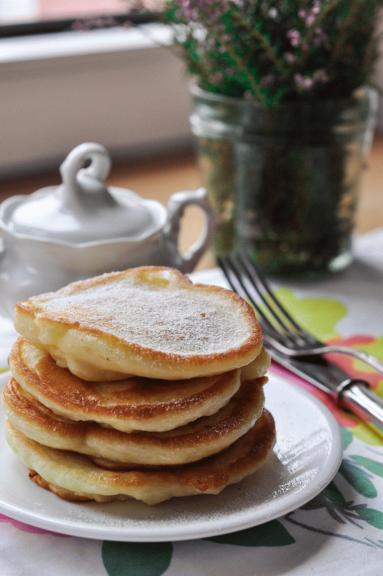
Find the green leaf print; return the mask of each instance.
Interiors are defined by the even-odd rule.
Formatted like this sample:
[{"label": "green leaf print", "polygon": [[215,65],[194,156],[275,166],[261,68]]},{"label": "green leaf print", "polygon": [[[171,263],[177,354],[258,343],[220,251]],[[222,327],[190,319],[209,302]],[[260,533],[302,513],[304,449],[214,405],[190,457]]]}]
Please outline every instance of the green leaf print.
[{"label": "green leaf print", "polygon": [[253,547],[264,546],[262,547],[285,546],[294,543],[294,539],[282,524],[281,522],[275,520],[265,524],[241,531],[225,535],[208,538],[207,540],[218,543],[235,545],[240,546]]},{"label": "green leaf print", "polygon": [[358,514],[360,518],[361,518],[367,522],[372,526],[381,530],[383,530],[383,512],[378,510],[366,507],[362,507],[362,508],[358,510]]},{"label": "green leaf print", "polygon": [[318,338],[325,341],[336,337],[339,335],[336,329],[337,324],[347,315],[347,307],[341,302],[333,298],[323,297],[310,297],[306,296],[302,297],[296,296],[292,290],[287,288],[278,288],[277,295],[292,314],[299,324],[312,333]]},{"label": "green leaf print", "polygon": [[335,506],[343,506],[347,503],[345,499],[335,484],[332,481],[323,491],[310,501],[302,506],[303,509],[307,510],[323,508],[332,508]]},{"label": "green leaf print", "polygon": [[346,450],[351,443],[353,439],[353,437],[352,433],[349,429],[345,428],[341,427],[343,428],[340,428],[342,437],[344,450]]},{"label": "green leaf print", "polygon": [[339,471],[340,473],[358,493],[368,498],[375,498],[377,495],[377,491],[374,485],[366,472],[357,466],[353,464],[350,460],[344,460]]},{"label": "green leaf print", "polygon": [[370,459],[366,457],[355,455],[356,456],[351,456],[351,459],[357,464],[364,467],[365,468],[372,473],[383,478],[383,463],[378,462],[374,460]]},{"label": "green leaf print", "polygon": [[172,544],[167,542],[163,543],[139,543],[117,542],[110,542],[104,541],[102,548],[102,559],[108,576],[160,576],[166,571],[170,564],[172,555]]}]

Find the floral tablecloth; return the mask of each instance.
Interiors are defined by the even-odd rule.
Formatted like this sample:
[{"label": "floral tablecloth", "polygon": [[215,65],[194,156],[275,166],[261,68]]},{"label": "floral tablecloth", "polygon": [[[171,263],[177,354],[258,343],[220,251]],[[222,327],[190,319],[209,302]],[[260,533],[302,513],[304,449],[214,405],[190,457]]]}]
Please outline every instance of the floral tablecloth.
[{"label": "floral tablecloth", "polygon": [[[334,408],[325,396],[295,377],[283,372],[285,377],[309,389],[333,410],[342,428],[344,443],[344,458],[338,474],[328,487],[308,504],[284,517],[255,528],[219,537],[187,542],[145,544],[95,541],[53,534],[34,528],[0,515],[0,576],[63,576],[72,573],[78,576],[216,576],[262,576],[293,575],[297,576],[338,574],[376,576],[383,572],[383,433]],[[284,284],[277,292],[302,324],[326,341],[341,342],[364,349],[383,359],[383,231],[376,231],[357,239],[355,248],[356,258],[351,268],[342,274],[324,280]],[[338,356],[337,360],[354,375],[369,379],[378,394],[383,395],[383,377],[357,361]],[[198,281],[225,284],[217,270],[196,274]],[[6,358],[8,341],[5,337],[1,343],[2,360]],[[282,371],[274,365],[273,370]]]}]

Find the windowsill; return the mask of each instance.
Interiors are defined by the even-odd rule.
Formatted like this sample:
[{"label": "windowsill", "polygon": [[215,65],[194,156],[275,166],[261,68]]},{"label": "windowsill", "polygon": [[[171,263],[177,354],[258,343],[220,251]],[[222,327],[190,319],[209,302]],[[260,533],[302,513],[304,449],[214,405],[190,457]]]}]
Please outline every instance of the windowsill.
[{"label": "windowsill", "polygon": [[123,52],[129,50],[136,50],[171,45],[172,32],[167,26],[159,24],[148,24],[139,27],[123,28],[112,28],[81,32],[75,31],[0,39],[0,64],[8,64],[12,63],[71,57],[95,54]]}]

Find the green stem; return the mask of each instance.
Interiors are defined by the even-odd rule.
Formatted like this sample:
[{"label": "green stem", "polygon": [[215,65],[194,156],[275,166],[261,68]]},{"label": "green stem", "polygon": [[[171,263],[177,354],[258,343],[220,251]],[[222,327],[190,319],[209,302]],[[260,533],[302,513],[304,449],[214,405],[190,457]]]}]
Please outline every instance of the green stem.
[{"label": "green stem", "polygon": [[259,84],[252,75],[247,68],[246,64],[229,44],[226,48],[228,53],[237,65],[238,67],[246,77],[252,90],[254,96],[264,105],[266,104],[261,88]]},{"label": "green stem", "polygon": [[365,54],[363,60],[361,64],[361,68],[364,69],[373,68],[375,60],[375,54],[376,46],[378,46],[380,42],[379,36],[383,36],[381,35],[376,35],[374,39],[374,36],[370,41],[365,52]]},{"label": "green stem", "polygon": [[[198,60],[191,60],[189,55],[189,59],[187,56],[185,60],[191,62],[194,69],[192,74],[198,76],[207,84],[211,83],[210,76],[210,72],[208,67],[204,65],[204,58],[198,58]],[[177,33],[175,30],[175,35],[176,47],[170,46],[166,46],[174,55],[179,58],[184,59],[180,53],[181,52],[188,54],[188,52],[182,41],[177,41]],[[193,31],[190,27],[186,27],[187,31],[186,33],[188,37],[194,39]],[[164,45],[161,46],[165,47]]]},{"label": "green stem", "polygon": [[[246,64],[241,57],[237,53],[230,43],[229,44],[224,42],[223,43],[219,33],[210,29],[209,33],[224,47],[227,52],[234,61],[238,67],[240,71],[244,74],[249,84],[253,94],[262,104],[266,104],[260,85],[248,69]],[[204,23],[206,29],[208,29],[207,23]]]},{"label": "green stem", "polygon": [[313,38],[315,31],[325,18],[336,8],[338,4],[338,0],[331,0],[326,4],[324,5],[318,17],[308,29],[307,33],[304,37],[302,41],[302,48],[301,57],[299,62],[300,66],[304,66],[306,62],[309,52],[309,50],[305,50],[304,48],[309,46]]},{"label": "green stem", "polygon": [[343,24],[339,32],[333,51],[332,60],[336,62],[338,57],[343,49],[344,47],[344,41],[347,36],[349,28],[349,24],[353,22],[354,17],[360,8],[360,4],[358,2],[354,2],[350,7],[348,15]]},{"label": "green stem", "polygon": [[289,69],[285,65],[283,61],[279,59],[275,50],[268,40],[261,32],[257,30],[252,28],[247,21],[242,18],[239,13],[234,13],[233,16],[238,22],[242,26],[247,29],[251,37],[255,40],[261,45],[270,61],[284,74],[288,73]]}]

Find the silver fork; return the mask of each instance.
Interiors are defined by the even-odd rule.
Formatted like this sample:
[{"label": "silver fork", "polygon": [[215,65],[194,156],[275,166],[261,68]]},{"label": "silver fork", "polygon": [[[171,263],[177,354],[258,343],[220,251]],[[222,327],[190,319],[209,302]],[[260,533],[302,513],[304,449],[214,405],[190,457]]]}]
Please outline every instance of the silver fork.
[{"label": "silver fork", "polygon": [[237,254],[233,254],[218,258],[218,262],[228,282],[233,290],[243,297],[249,300],[256,310],[264,331],[264,338],[266,346],[289,358],[301,358],[332,353],[346,354],[364,362],[379,372],[383,373],[383,363],[367,352],[354,349],[350,347],[324,344],[300,326],[278,299],[258,269],[247,255]]}]

